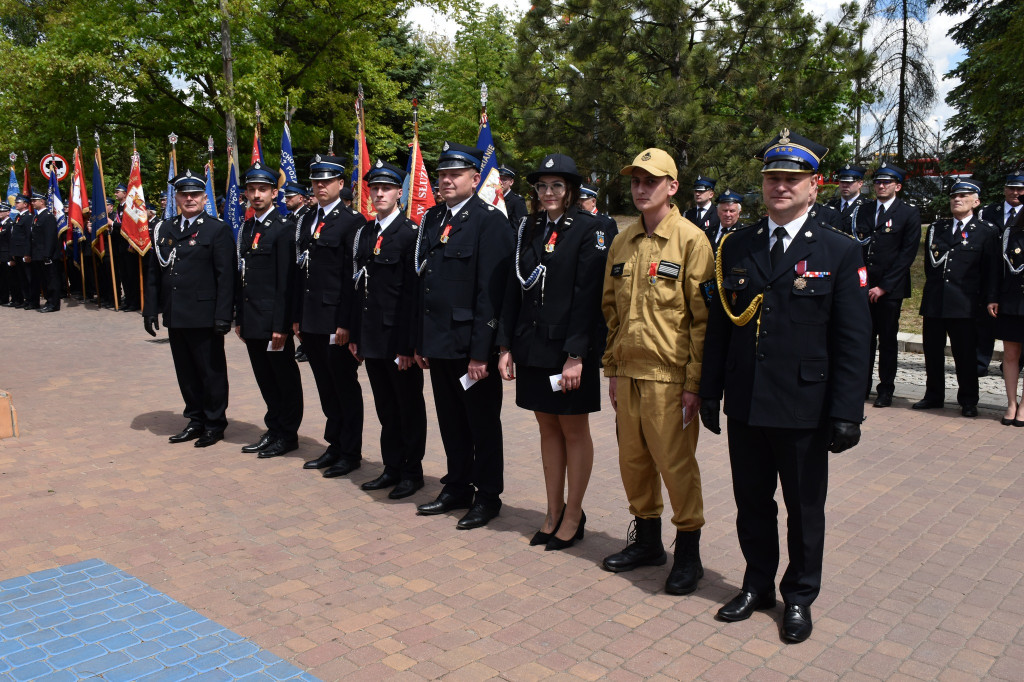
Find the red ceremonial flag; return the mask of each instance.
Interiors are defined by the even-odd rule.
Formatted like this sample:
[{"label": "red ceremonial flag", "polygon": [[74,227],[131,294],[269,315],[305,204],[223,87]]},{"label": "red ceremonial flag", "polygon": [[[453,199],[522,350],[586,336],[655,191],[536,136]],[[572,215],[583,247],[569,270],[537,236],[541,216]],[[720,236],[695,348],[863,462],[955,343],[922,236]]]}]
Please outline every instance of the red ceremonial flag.
[{"label": "red ceremonial flag", "polygon": [[415,224],[419,225],[425,212],[435,205],[434,197],[429,176],[423,161],[418,138],[418,117],[417,110],[418,102],[414,101],[414,139],[412,145],[409,169],[410,173],[409,191],[407,205],[407,215]]},{"label": "red ceremonial flag", "polygon": [[363,180],[365,174],[369,172],[371,164],[365,136],[365,122],[363,108],[363,91],[360,83],[355,106],[357,121],[357,136],[356,141],[358,146],[357,159],[357,176],[355,185],[352,189],[356,208],[367,220],[374,220],[376,216],[369,190],[368,183]]},{"label": "red ceremonial flag", "polygon": [[83,214],[89,210],[89,203],[86,190],[80,155],[80,150],[76,147],[74,155],[72,180],[68,216],[71,223],[85,234],[87,234],[86,222]]},{"label": "red ceremonial flag", "polygon": [[132,157],[132,164],[129,179],[125,207],[122,218],[122,234],[128,241],[132,248],[141,255],[145,255],[151,247],[150,234],[148,228],[148,214],[143,192],[140,167],[140,159],[136,150]]},{"label": "red ceremonial flag", "polygon": [[23,185],[22,194],[30,199],[31,199],[32,189],[30,178],[29,169],[26,161],[26,164],[24,170],[24,181]]},{"label": "red ceremonial flag", "polygon": [[[251,161],[251,166],[257,162],[264,163],[260,137],[259,109],[257,105],[257,124],[255,128],[254,133]],[[247,204],[244,219],[245,220],[255,217],[255,211],[251,206]],[[244,183],[241,190],[244,192]]]}]

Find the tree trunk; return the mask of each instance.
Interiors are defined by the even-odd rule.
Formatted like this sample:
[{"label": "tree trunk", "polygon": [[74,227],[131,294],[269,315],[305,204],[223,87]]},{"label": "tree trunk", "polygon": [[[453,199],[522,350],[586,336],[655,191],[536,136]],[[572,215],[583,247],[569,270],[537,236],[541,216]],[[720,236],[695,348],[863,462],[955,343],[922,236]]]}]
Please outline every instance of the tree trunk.
[{"label": "tree trunk", "polygon": [[233,157],[233,161],[237,169],[238,163],[236,124],[234,110],[233,67],[229,17],[226,0],[220,0],[221,22],[221,47],[225,85],[225,96],[226,101],[225,112],[226,138]]},{"label": "tree trunk", "polygon": [[902,27],[900,61],[900,70],[896,126],[897,162],[901,167],[905,167],[905,143],[908,101],[909,95],[907,91],[907,74],[909,54],[909,26],[910,18],[909,13],[908,0],[902,0],[901,6],[902,12]]}]

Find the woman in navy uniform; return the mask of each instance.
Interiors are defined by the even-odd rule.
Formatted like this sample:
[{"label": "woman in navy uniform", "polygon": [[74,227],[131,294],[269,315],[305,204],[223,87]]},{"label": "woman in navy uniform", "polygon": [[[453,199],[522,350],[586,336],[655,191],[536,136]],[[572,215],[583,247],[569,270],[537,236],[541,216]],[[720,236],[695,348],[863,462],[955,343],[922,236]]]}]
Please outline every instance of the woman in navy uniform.
[{"label": "woman in navy uniform", "polygon": [[354,356],[364,361],[381,427],[380,448],[384,469],[378,477],[362,484],[361,488],[368,491],[392,488],[388,498],[401,499],[410,496],[424,486],[422,466],[426,442],[426,414],[423,393],[423,371],[414,361],[413,323],[415,311],[417,278],[413,264],[418,227],[402,213],[398,203],[406,173],[395,166],[379,159],[365,176],[377,218],[360,230],[356,238],[354,275],[356,291],[350,347]]},{"label": "woman in navy uniform", "polygon": [[236,287],[237,334],[245,343],[254,375],[267,408],[264,419],[267,429],[257,441],[242,448],[245,453],[258,453],[258,459],[276,457],[298,449],[297,433],[303,416],[303,397],[300,373],[294,355],[291,312],[291,288],[294,279],[295,257],[294,225],[280,215],[275,207],[277,173],[258,161],[244,175],[245,194],[256,215],[244,222],[238,241],[239,266]]},{"label": "woman in navy uniform", "polygon": [[[583,537],[586,518],[581,505],[591,475],[594,454],[588,414],[601,408],[600,358],[603,350],[600,333],[603,328],[600,304],[609,235],[605,236],[602,222],[577,208],[581,181],[575,162],[563,154],[550,154],[527,178],[536,191],[535,203],[543,209],[524,219],[518,227],[516,259],[505,293],[498,339],[500,347],[499,372],[505,380],[516,380],[516,405],[534,411],[539,426],[547,502],[544,523],[531,540],[531,545],[545,544],[548,551],[567,548]],[[561,375],[559,391],[552,386],[553,375]]]},{"label": "woman in navy uniform", "polygon": [[319,206],[302,218],[298,228],[298,272],[293,296],[294,316],[293,331],[298,334],[310,363],[323,411],[327,419],[324,436],[329,446],[322,456],[303,465],[307,469],[322,469],[322,476],[329,478],[345,475],[360,467],[363,420],[363,401],[358,379],[358,363],[348,350],[351,309],[354,297],[352,282],[352,246],[356,231],[366,223],[362,216],[341,202],[344,168],[339,157],[316,155],[310,166],[310,177]]},{"label": "woman in navy uniform", "polygon": [[184,415],[190,421],[183,431],[169,438],[173,444],[197,439],[194,447],[207,447],[222,439],[227,423],[225,412],[228,402],[228,381],[223,337],[230,330],[233,308],[235,249],[230,228],[223,222],[204,213],[205,181],[202,176],[187,171],[173,180],[180,217],[163,221],[154,228],[153,243],[154,255],[145,293],[144,328],[153,337],[159,327],[157,315],[161,314],[168,333],[175,370],[185,406]]},{"label": "woman in navy uniform", "polygon": [[1001,421],[1002,425],[1011,425],[1024,428],[1024,410],[1018,400],[1021,351],[1024,340],[1024,216],[1018,213],[1013,223],[1004,229],[999,246],[1001,251],[1002,263],[997,301],[987,305],[988,313],[995,318],[995,337],[1003,341],[1003,357],[1002,368],[1008,402],[1008,406]]}]

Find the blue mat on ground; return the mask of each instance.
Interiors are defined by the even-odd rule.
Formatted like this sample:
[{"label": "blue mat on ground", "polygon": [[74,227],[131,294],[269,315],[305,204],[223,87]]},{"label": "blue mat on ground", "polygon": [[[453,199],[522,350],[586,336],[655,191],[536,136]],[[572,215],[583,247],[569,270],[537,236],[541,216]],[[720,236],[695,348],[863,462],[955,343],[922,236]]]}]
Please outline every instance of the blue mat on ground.
[{"label": "blue mat on ground", "polygon": [[50,569],[0,582],[0,680],[66,682],[95,678],[111,682],[137,680],[169,682],[180,680],[226,681],[239,680],[299,680],[317,682],[315,678],[113,566],[93,559],[58,568]]}]

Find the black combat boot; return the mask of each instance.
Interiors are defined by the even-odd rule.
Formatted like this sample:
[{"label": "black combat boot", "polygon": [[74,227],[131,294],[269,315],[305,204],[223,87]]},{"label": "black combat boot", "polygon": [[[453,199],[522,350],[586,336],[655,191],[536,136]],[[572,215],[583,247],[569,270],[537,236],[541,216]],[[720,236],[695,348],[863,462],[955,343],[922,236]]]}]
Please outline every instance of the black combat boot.
[{"label": "black combat boot", "polygon": [[699,552],[699,543],[701,531],[699,529],[692,531],[677,531],[674,554],[674,563],[665,585],[665,590],[668,594],[679,595],[686,595],[695,591],[699,580],[704,574]]},{"label": "black combat boot", "polygon": [[641,566],[658,566],[666,564],[667,558],[661,538],[661,518],[645,519],[636,517],[627,534],[628,545],[620,552],[606,557],[603,562],[603,569],[613,572],[625,572]]}]

